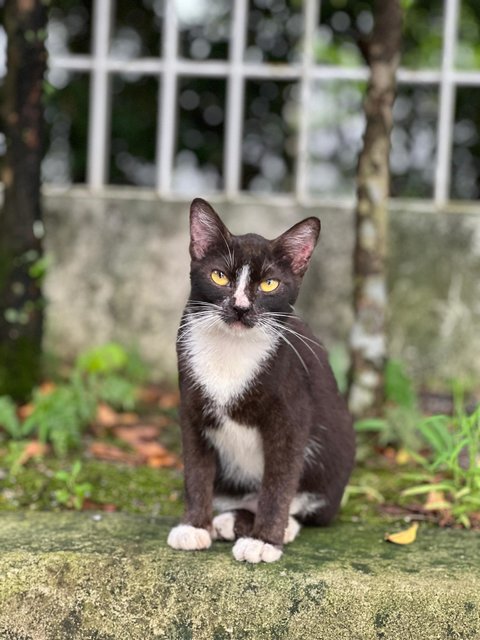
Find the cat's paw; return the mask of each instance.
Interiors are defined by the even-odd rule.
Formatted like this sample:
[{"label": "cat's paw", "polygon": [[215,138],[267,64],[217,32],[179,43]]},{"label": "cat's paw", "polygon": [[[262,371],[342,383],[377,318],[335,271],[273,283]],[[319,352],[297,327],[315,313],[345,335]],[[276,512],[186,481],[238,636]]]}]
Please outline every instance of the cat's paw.
[{"label": "cat's paw", "polygon": [[233,548],[233,554],[236,560],[240,561],[244,561],[252,563],[267,562],[273,562],[278,560],[282,555],[282,550],[275,546],[258,539],[244,537],[238,539]]},{"label": "cat's paw", "polygon": [[235,540],[235,534],[234,530],[235,520],[235,514],[232,512],[225,512],[218,515],[214,518],[212,523],[213,527],[212,538],[215,539],[226,540],[231,541]]},{"label": "cat's paw", "polygon": [[293,517],[289,515],[288,524],[285,530],[284,537],[283,541],[285,545],[293,541],[296,537],[301,529],[300,523]]},{"label": "cat's paw", "polygon": [[168,545],[173,548],[179,550],[200,550],[209,548],[211,545],[211,538],[210,534],[206,529],[194,527],[190,525],[182,524],[171,529],[167,541]]}]

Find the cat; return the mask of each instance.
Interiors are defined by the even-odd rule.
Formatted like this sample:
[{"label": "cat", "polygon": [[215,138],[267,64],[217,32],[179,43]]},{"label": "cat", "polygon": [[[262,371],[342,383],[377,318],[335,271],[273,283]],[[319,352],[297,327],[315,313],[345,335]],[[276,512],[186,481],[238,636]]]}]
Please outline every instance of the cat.
[{"label": "cat", "polygon": [[[320,222],[315,216],[303,220],[272,241],[255,234],[233,236],[207,201],[196,197],[190,208],[191,292],[181,320],[177,342],[180,394],[180,416],[184,460],[186,508],[182,523],[170,530],[167,543],[175,549],[196,550],[209,548],[213,539],[234,541],[233,554],[236,560],[251,562],[273,562],[281,557],[284,545],[295,538],[303,524],[327,525],[336,514],[354,463],[355,441],[351,418],[336,383],[325,349],[292,309],[320,232]],[[219,514],[213,518],[214,507]]]}]

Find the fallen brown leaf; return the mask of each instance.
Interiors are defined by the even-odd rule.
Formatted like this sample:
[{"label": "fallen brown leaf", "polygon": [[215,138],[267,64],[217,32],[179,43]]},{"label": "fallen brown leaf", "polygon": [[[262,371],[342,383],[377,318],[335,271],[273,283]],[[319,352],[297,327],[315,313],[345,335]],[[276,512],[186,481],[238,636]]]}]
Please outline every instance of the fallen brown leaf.
[{"label": "fallen brown leaf", "polygon": [[107,512],[114,512],[118,510],[117,504],[109,503],[98,503],[91,500],[87,498],[84,501],[82,507],[83,510],[95,510]]},{"label": "fallen brown leaf", "polygon": [[103,442],[92,442],[89,447],[89,453],[96,458],[108,461],[124,462],[128,464],[137,465],[143,463],[143,457],[134,452],[127,452],[111,444]]},{"label": "fallen brown leaf", "polygon": [[151,441],[158,437],[159,434],[159,430],[157,426],[149,424],[139,424],[135,426],[118,426],[114,428],[113,432],[115,436],[133,445],[139,442]]},{"label": "fallen brown leaf", "polygon": [[26,464],[30,459],[35,458],[42,457],[48,452],[49,446],[36,440],[32,440],[26,444],[20,457],[19,456],[18,464],[22,465]]},{"label": "fallen brown leaf", "polygon": [[166,410],[171,409],[178,407],[180,398],[178,391],[173,391],[171,392],[164,392],[160,397],[158,402],[158,406],[162,409]]},{"label": "fallen brown leaf", "polygon": [[54,383],[50,381],[46,381],[39,386],[39,390],[42,395],[47,395],[56,389],[57,385]]},{"label": "fallen brown leaf", "polygon": [[132,445],[138,453],[139,453],[146,459],[154,457],[162,457],[170,455],[166,448],[156,442],[138,442]]},{"label": "fallen brown leaf", "polygon": [[31,415],[35,408],[33,403],[28,403],[19,407],[18,406],[17,412],[18,416],[22,421],[26,419]]},{"label": "fallen brown leaf", "polygon": [[157,468],[175,467],[180,468],[181,466],[180,462],[177,456],[173,454],[167,454],[163,456],[154,456],[148,457],[147,462],[148,467]]},{"label": "fallen brown leaf", "polygon": [[97,412],[96,414],[95,421],[99,426],[106,427],[111,427],[118,424],[119,418],[119,414],[115,411],[108,405],[104,403],[100,403],[97,408]]},{"label": "fallen brown leaf", "polygon": [[448,510],[451,506],[450,502],[446,501],[445,495],[443,491],[432,491],[428,493],[424,508],[429,511],[439,511]]}]

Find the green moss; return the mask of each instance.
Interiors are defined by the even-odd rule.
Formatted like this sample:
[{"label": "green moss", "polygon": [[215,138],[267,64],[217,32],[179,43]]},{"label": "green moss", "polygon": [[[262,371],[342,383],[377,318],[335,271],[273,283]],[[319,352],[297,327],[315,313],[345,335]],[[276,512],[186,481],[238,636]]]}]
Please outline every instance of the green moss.
[{"label": "green moss", "polygon": [[[113,505],[119,510],[152,515],[179,516],[182,510],[181,496],[183,483],[181,472],[170,469],[154,469],[147,467],[132,467],[93,460],[85,460],[77,482],[89,482],[92,486],[91,501],[95,503]],[[55,459],[48,459],[21,467],[15,475],[8,475],[5,466],[0,462],[0,469],[4,467],[4,478],[0,492],[0,511],[13,511],[23,507],[33,510],[47,510],[60,508],[55,499],[55,491],[61,488],[61,484],[54,476],[56,471],[62,468],[68,469],[72,463],[68,461],[59,462]]]}]

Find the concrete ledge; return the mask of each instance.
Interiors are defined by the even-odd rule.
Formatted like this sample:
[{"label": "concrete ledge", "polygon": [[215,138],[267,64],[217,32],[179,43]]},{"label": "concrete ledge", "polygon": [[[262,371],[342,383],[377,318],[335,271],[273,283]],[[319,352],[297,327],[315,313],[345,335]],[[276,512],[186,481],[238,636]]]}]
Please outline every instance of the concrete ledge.
[{"label": "concrete ledge", "polygon": [[3,514],[0,519],[0,638],[7,640],[132,640],[167,639],[218,640],[309,639],[324,640],[381,639],[387,640],[480,639],[480,536],[474,533],[421,528],[416,544],[402,548],[383,542],[384,527],[340,523],[328,529],[307,529],[287,550],[280,562],[273,565],[245,565],[233,561],[229,544],[217,543],[208,552],[184,553],[171,551],[164,542],[171,522],[121,514],[102,515],[100,520],[88,514]]}]

